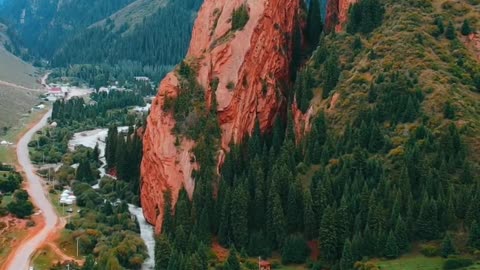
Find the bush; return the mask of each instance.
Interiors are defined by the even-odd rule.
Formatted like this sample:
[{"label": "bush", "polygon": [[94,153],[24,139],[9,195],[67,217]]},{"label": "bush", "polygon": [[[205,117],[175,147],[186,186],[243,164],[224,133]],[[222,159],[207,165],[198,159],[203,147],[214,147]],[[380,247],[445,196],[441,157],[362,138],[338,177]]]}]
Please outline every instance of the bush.
[{"label": "bush", "polygon": [[232,20],[232,29],[233,31],[238,30],[242,30],[243,28],[247,23],[249,19],[249,15],[248,8],[245,3],[238,8],[239,9],[234,9],[232,13],[232,17],[231,22]]},{"label": "bush", "polygon": [[445,262],[442,269],[447,270],[463,268],[469,266],[473,264],[473,262],[472,260],[468,258],[452,256],[453,257],[449,257]]},{"label": "bush", "polygon": [[440,253],[439,248],[435,246],[431,245],[423,245],[422,244],[420,253],[427,257],[434,257],[439,255]]},{"label": "bush", "polygon": [[7,206],[8,211],[14,215],[19,218],[24,218],[29,216],[33,214],[33,205],[31,202],[27,201],[19,200],[15,200],[17,201],[10,202]]}]

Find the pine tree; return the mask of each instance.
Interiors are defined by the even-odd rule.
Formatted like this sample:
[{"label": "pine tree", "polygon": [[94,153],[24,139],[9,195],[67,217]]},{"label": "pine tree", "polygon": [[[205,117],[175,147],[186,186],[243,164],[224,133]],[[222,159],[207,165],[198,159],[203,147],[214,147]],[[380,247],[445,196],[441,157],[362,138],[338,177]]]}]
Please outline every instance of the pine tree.
[{"label": "pine tree", "polygon": [[183,259],[183,257],[180,252],[176,251],[173,251],[169,260],[167,270],[177,270],[182,269],[181,266]]},{"label": "pine tree", "polygon": [[105,156],[108,168],[112,168],[115,167],[116,154],[116,150],[118,135],[118,130],[116,126],[112,126],[114,127],[109,128],[107,137],[106,141]]},{"label": "pine tree", "polygon": [[447,233],[444,238],[442,242],[442,248],[441,253],[442,257],[446,258],[451,255],[456,253],[456,251],[449,233]]},{"label": "pine tree", "polygon": [[323,26],[320,11],[320,4],[318,0],[311,0],[308,12],[307,23],[307,35],[310,45],[311,43],[312,48],[314,48],[318,45],[323,28]]},{"label": "pine tree", "polygon": [[470,35],[473,31],[468,20],[466,18],[463,22],[461,29],[461,34],[465,36],[466,36]]},{"label": "pine tree", "polygon": [[445,33],[445,37],[450,40],[454,40],[456,38],[455,29],[455,28],[452,21],[449,21],[449,22],[446,29]]},{"label": "pine tree", "polygon": [[166,270],[168,266],[170,258],[172,254],[172,250],[168,237],[164,234],[163,234],[158,237],[157,238],[155,242],[155,270]]},{"label": "pine tree", "polygon": [[342,258],[341,256],[340,263],[340,270],[351,270],[353,269],[353,265],[355,261],[352,250],[352,246],[351,242],[347,239],[344,244],[343,247]]},{"label": "pine tree", "polygon": [[313,204],[311,194],[309,190],[305,191],[304,200],[304,234],[307,240],[311,240],[316,235],[315,231],[317,227],[314,210],[313,209]]},{"label": "pine tree", "polygon": [[436,18],[435,19],[435,25],[437,26],[437,30],[434,34],[434,36],[438,37],[439,36],[444,34],[445,30],[445,28],[442,18],[438,17]]},{"label": "pine tree", "polygon": [[480,225],[476,220],[474,221],[473,221],[470,227],[468,242],[468,246],[469,246],[476,249],[480,249]]},{"label": "pine tree", "polygon": [[[269,228],[273,232],[274,238],[274,244],[275,242],[278,248],[283,242],[286,236],[286,224],[281,203],[279,194],[275,194],[272,211],[272,228]],[[267,230],[269,230],[269,229],[268,227]]]},{"label": "pine tree", "polygon": [[171,191],[172,190],[168,189],[164,193],[164,201],[163,218],[162,233],[168,236],[170,236],[174,231],[174,223],[172,209],[172,204]]},{"label": "pine tree", "polygon": [[85,159],[81,160],[83,161],[80,161],[79,165],[76,171],[76,178],[79,182],[80,181],[88,183],[92,183],[95,179],[92,172],[89,161]]},{"label": "pine tree", "polygon": [[407,251],[409,244],[409,240],[407,228],[405,223],[402,219],[400,215],[399,215],[396,222],[394,234],[397,241],[397,244],[400,251]]},{"label": "pine tree", "polygon": [[385,248],[385,256],[389,259],[393,259],[398,257],[399,255],[399,247],[398,249],[397,241],[392,231],[391,230],[388,236]]},{"label": "pine tree", "polygon": [[455,111],[453,106],[450,101],[447,101],[444,107],[444,118],[449,119],[454,119],[455,117]]},{"label": "pine tree", "polygon": [[437,209],[433,200],[429,200],[428,197],[424,197],[420,210],[416,225],[417,235],[419,239],[432,240],[436,239],[438,232],[438,226]]},{"label": "pine tree", "polygon": [[333,207],[329,207],[325,209],[320,225],[319,232],[319,238],[320,248],[322,251],[322,257],[327,261],[333,261],[337,259],[337,242],[338,244],[336,233],[337,222],[335,219],[335,213]]},{"label": "pine tree", "polygon": [[243,184],[240,184],[235,190],[232,197],[231,204],[231,215],[230,219],[232,232],[233,240],[236,246],[240,248],[246,247],[248,240],[248,196]]},{"label": "pine tree", "polygon": [[296,198],[297,197],[295,188],[292,182],[290,185],[287,202],[287,207],[286,216],[288,231],[291,233],[295,232],[299,223],[299,210],[297,205]]},{"label": "pine tree", "polygon": [[237,257],[236,251],[237,250],[233,249],[231,251],[230,249],[229,257],[228,257],[223,269],[226,270],[241,270],[240,263]]},{"label": "pine tree", "polygon": [[334,52],[329,55],[325,64],[325,77],[323,93],[323,98],[327,98],[332,90],[335,88],[338,82],[341,71],[340,66],[339,60],[337,54]]}]

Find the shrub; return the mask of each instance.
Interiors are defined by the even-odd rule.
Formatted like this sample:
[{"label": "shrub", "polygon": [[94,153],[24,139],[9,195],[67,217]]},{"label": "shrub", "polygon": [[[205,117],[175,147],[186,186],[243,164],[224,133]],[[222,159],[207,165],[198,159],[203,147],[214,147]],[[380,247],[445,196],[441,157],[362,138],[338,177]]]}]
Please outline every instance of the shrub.
[{"label": "shrub", "polygon": [[249,15],[248,8],[245,3],[238,8],[233,10],[232,15],[232,20],[231,18],[232,24],[232,30],[234,31],[238,30],[242,30],[243,28],[247,23],[249,19]]},{"label": "shrub", "polygon": [[226,86],[229,91],[230,89],[230,91],[234,89],[235,87],[235,85],[233,81],[229,81],[231,82],[228,82],[227,86]]},{"label": "shrub", "polygon": [[472,260],[468,258],[452,256],[453,257],[449,257],[445,262],[442,269],[447,270],[463,268],[469,266],[473,264],[473,262]]},{"label": "shrub", "polygon": [[421,247],[421,251],[420,251],[424,256],[429,257],[434,257],[439,255],[439,248],[435,246],[431,245],[422,245]]}]

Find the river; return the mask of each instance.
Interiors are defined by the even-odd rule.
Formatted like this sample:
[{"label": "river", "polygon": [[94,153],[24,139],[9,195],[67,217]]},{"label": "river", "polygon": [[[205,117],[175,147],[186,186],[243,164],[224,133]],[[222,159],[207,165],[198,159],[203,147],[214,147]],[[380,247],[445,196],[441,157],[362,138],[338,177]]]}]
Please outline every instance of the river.
[{"label": "river", "polygon": [[[77,146],[82,145],[86,147],[94,148],[97,143],[100,151],[100,159],[103,163],[103,165],[100,169],[101,178],[105,175],[105,171],[106,161],[104,156],[106,146],[105,141],[108,134],[108,129],[97,129],[95,130],[80,132],[76,133],[69,142],[69,147],[71,151]],[[155,243],[153,227],[147,223],[143,215],[143,210],[136,206],[129,204],[129,212],[136,217],[140,228],[140,235],[146,245],[149,257],[142,266],[142,270],[149,270],[154,269],[154,255]],[[120,132],[128,130],[128,127],[119,127],[118,130]],[[98,188],[98,183],[92,187]]]}]

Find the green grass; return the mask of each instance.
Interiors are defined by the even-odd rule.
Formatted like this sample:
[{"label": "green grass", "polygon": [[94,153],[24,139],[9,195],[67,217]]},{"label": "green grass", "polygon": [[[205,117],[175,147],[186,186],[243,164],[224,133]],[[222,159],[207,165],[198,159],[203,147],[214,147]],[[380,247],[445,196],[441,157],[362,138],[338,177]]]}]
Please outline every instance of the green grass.
[{"label": "green grass", "polygon": [[[41,111],[36,111],[28,115],[21,117],[17,124],[12,128],[4,135],[0,137],[0,141],[5,140],[9,142],[16,143],[22,133],[26,131],[29,125],[39,120],[44,114],[49,109],[47,108]],[[12,146],[0,146],[0,162],[7,163],[16,163],[16,157],[15,148]]]},{"label": "green grass", "polygon": [[0,266],[2,266],[5,261],[6,260],[8,255],[12,249],[14,243],[18,243],[19,239],[23,239],[27,235],[28,231],[23,229],[17,229],[19,230],[9,231],[1,235],[0,236]]},{"label": "green grass", "polygon": [[[55,194],[49,193],[49,198],[56,210],[56,211],[60,217],[66,217],[70,215],[72,215],[69,217],[73,217],[78,214],[77,211],[81,208],[76,205],[69,206],[65,205],[65,206],[60,205],[59,201],[61,193],[61,192],[56,191],[58,192]],[[73,210],[73,213],[69,213],[65,212],[70,208],[74,209]]]},{"label": "green grass", "polygon": [[2,197],[2,201],[0,205],[1,206],[6,207],[8,204],[9,203],[13,200],[13,196],[11,195],[6,195]]},{"label": "green grass", "polygon": [[[379,269],[390,270],[442,270],[443,262],[444,264],[444,259],[440,257],[435,257],[431,258],[420,255],[415,255],[413,256],[408,256],[402,257],[398,259],[386,261],[373,261],[378,265]],[[480,265],[478,263],[467,268],[462,268],[465,270],[473,270],[480,269]]]},{"label": "green grass", "polygon": [[33,264],[35,269],[38,270],[47,270],[51,268],[52,263],[58,260],[58,257],[52,252],[50,248],[41,248],[36,254],[33,260]]}]

